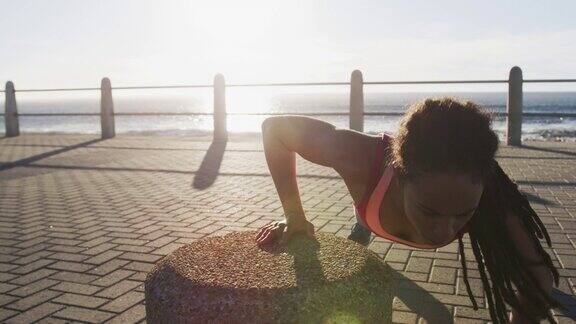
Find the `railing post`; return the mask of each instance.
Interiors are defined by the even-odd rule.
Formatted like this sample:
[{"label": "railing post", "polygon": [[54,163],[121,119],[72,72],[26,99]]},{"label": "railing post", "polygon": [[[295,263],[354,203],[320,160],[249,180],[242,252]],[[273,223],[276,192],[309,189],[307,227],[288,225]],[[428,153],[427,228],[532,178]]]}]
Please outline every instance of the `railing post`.
[{"label": "railing post", "polygon": [[362,72],[358,70],[354,70],[351,75],[350,90],[350,100],[349,125],[350,129],[358,131],[363,132],[364,120],[364,107],[363,84]]},{"label": "railing post", "polygon": [[228,138],[226,121],[227,119],[225,97],[225,80],[223,74],[217,74],[214,79],[213,87],[214,105],[213,118],[214,126],[213,137],[213,141],[224,141]]},{"label": "railing post", "polygon": [[19,124],[15,94],[14,84],[10,81],[8,81],[5,86],[5,112],[4,116],[5,124],[5,137],[14,137],[19,135]]},{"label": "railing post", "polygon": [[508,89],[507,112],[507,128],[506,139],[508,145],[521,146],[522,123],[523,89],[522,91],[523,82],[522,71],[519,67],[515,66],[510,70],[508,83],[509,87]]},{"label": "railing post", "polygon": [[111,83],[109,78],[104,77],[101,82],[101,138],[104,139],[113,138],[115,135],[115,125],[113,103],[111,87]]}]

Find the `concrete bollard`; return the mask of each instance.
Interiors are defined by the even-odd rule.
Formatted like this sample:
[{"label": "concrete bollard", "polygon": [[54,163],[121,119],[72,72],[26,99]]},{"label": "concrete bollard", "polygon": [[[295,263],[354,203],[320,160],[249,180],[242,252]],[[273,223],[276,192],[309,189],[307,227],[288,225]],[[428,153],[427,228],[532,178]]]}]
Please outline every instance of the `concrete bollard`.
[{"label": "concrete bollard", "polygon": [[213,131],[213,141],[226,141],[228,137],[227,130],[227,116],[226,112],[225,91],[225,80],[223,74],[217,74],[214,79],[213,88],[214,103],[213,120],[214,124]]},{"label": "concrete bollard", "polygon": [[295,234],[287,244],[272,243],[260,246],[255,242],[257,231],[239,231],[220,236],[207,237],[182,246],[156,263],[144,280],[146,317],[148,323],[391,323],[393,298],[397,288],[394,282],[394,271],[374,252],[357,243],[330,233],[317,232],[313,239],[301,233]]},{"label": "concrete bollard", "polygon": [[357,70],[354,70],[351,75],[350,90],[350,108],[349,125],[350,129],[358,131],[363,132],[364,120],[364,106],[363,83],[363,79],[361,71]]},{"label": "concrete bollard", "polygon": [[109,78],[103,78],[101,82],[101,138],[104,139],[113,138],[115,135],[115,127],[114,112],[111,85]]},{"label": "concrete bollard", "polygon": [[506,140],[508,145],[521,146],[522,122],[523,98],[523,92],[522,88],[523,84],[522,70],[519,67],[515,66],[510,70],[508,83],[507,116],[507,125]]},{"label": "concrete bollard", "polygon": [[19,135],[19,122],[17,110],[17,106],[14,85],[11,81],[7,81],[5,88],[5,112],[4,116],[5,126],[5,137],[14,137]]}]

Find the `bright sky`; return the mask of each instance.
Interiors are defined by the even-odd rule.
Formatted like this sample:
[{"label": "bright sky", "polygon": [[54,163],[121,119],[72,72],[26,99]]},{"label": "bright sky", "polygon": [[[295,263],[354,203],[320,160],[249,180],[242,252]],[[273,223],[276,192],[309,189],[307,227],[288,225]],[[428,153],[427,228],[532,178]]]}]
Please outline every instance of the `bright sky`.
[{"label": "bright sky", "polygon": [[[576,78],[576,1],[504,0],[366,1],[307,0],[163,1],[123,0],[95,1],[20,0],[0,2],[0,83],[12,79],[18,88],[99,86],[100,79],[105,76],[111,78],[113,86],[128,85],[200,84],[211,83],[215,73],[224,73],[227,82],[289,82],[348,81],[353,69],[361,69],[367,81],[402,80],[506,79],[511,66],[518,65],[523,69],[525,78]],[[576,90],[576,84],[557,84],[543,89]]]}]

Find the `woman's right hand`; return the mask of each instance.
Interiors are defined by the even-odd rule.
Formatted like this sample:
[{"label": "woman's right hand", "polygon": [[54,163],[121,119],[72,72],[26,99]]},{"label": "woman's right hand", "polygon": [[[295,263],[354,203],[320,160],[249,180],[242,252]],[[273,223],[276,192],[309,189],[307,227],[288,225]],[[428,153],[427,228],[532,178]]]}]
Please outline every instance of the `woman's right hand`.
[{"label": "woman's right hand", "polygon": [[259,233],[257,235],[256,240],[257,244],[267,244],[279,240],[281,245],[288,243],[292,236],[296,233],[306,233],[310,237],[314,239],[314,225],[304,218],[296,218],[288,220],[277,221],[267,225],[260,229]]}]

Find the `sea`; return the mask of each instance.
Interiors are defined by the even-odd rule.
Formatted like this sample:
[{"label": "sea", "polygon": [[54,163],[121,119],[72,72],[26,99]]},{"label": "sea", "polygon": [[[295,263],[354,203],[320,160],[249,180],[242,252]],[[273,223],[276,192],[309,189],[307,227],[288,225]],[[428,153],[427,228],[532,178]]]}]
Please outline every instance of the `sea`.
[{"label": "sea", "polygon": [[[349,96],[346,92],[276,92],[263,89],[233,89],[226,92],[227,112],[242,115],[228,114],[227,119],[227,128],[230,133],[260,133],[262,121],[271,115],[258,115],[258,113],[279,114],[323,113],[347,113],[349,108]],[[115,113],[210,113],[214,104],[210,88],[205,90],[144,93],[113,91]],[[490,112],[506,112],[507,92],[375,92],[365,94],[365,112],[404,112],[409,105],[425,98],[447,96],[462,100],[471,100]],[[213,120],[211,115],[174,116],[150,116],[117,115],[115,119],[116,134],[200,135],[212,133]],[[31,113],[51,114],[56,113],[99,113],[99,92],[95,91],[78,95],[73,93],[40,95],[33,93],[17,92],[18,113],[22,114]],[[21,133],[100,134],[99,116],[19,116]],[[522,140],[576,141],[576,118],[560,117],[523,117]],[[523,112],[576,113],[576,92],[523,92]],[[383,132],[394,133],[398,126],[401,116],[365,116],[364,133],[374,133]],[[349,128],[348,115],[336,116],[317,115],[311,117],[320,119],[341,128]],[[494,117],[492,127],[503,141],[505,134],[505,117]],[[0,115],[0,134],[5,133],[4,117]],[[0,101],[0,107],[4,107],[3,97]]]}]

